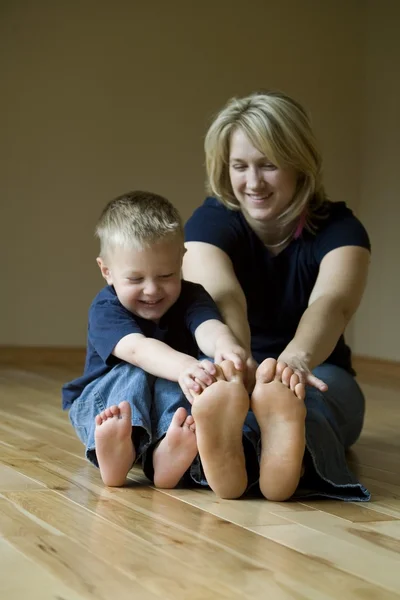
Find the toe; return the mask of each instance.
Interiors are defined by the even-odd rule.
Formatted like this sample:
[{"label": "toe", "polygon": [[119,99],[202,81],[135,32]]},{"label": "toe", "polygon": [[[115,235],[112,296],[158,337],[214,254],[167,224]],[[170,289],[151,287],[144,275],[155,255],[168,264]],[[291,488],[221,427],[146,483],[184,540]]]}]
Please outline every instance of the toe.
[{"label": "toe", "polygon": [[257,382],[265,383],[269,383],[274,379],[277,363],[275,359],[271,358],[267,358],[261,363],[257,369],[256,374],[256,378]]},{"label": "toe", "polygon": [[284,362],[282,361],[278,361],[276,367],[276,377],[281,378],[283,372],[288,365]]},{"label": "toe", "polygon": [[118,406],[114,405],[109,408],[109,409],[111,413],[111,416],[119,416],[120,410]]},{"label": "toe", "polygon": [[121,418],[125,418],[131,420],[131,408],[129,402],[125,401],[122,401],[117,408],[120,414]]},{"label": "toe", "polygon": [[171,423],[172,426],[178,427],[182,427],[184,424],[187,417],[187,412],[185,408],[181,407],[179,408],[178,408],[173,416]]},{"label": "toe", "polygon": [[100,414],[95,417],[95,422],[97,426],[99,426],[103,423],[103,419],[101,415],[102,414]]},{"label": "toe", "polygon": [[286,386],[289,387],[290,387],[290,381],[293,374],[293,370],[289,367],[286,367],[283,372],[281,378],[282,383]]},{"label": "toe", "polygon": [[305,401],[305,394],[306,396],[305,388],[304,384],[300,383],[298,383],[295,387],[294,391],[296,396],[301,400]]},{"label": "toe", "polygon": [[300,383],[300,379],[299,376],[295,373],[291,376],[290,381],[290,388],[294,393],[296,386]]},{"label": "toe", "polygon": [[[223,381],[227,380],[225,378],[224,372],[222,368],[222,365],[216,364],[215,363],[216,372],[215,377],[217,381]],[[226,362],[228,361],[223,361]]]},{"label": "toe", "polygon": [[194,419],[192,415],[188,415],[185,421],[185,425],[189,426],[188,427],[194,423]]},{"label": "toe", "polygon": [[225,380],[229,382],[235,381],[236,382],[243,382],[243,373],[237,370],[232,361],[226,360],[221,363],[220,366],[223,372]]}]

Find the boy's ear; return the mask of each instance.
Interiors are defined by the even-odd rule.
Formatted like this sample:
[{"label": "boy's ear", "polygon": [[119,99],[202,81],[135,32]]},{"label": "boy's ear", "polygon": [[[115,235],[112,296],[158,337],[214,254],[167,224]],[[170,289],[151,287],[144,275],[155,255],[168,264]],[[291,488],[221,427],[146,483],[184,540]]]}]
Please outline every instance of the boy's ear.
[{"label": "boy's ear", "polygon": [[96,257],[96,261],[100,269],[101,273],[103,277],[107,282],[110,286],[112,284],[111,280],[111,276],[109,268],[105,265],[101,257]]}]

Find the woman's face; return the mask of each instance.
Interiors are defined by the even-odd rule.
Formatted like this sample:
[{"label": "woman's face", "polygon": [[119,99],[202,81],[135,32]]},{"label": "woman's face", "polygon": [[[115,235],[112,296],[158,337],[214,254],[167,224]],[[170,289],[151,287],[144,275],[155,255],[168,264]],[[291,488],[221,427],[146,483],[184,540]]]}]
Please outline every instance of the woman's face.
[{"label": "woman's face", "polygon": [[292,167],[279,168],[273,164],[253,146],[244,132],[240,129],[236,129],[232,135],[230,143],[229,171],[231,184],[234,194],[242,209],[250,218],[259,221],[269,221],[275,219],[287,208],[295,194],[297,181],[297,173]]}]

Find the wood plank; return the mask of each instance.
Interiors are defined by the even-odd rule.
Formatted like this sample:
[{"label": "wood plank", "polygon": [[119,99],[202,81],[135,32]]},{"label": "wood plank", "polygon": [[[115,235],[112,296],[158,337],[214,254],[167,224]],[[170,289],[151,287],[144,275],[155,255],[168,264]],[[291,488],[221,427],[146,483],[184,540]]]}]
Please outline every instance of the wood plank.
[{"label": "wood plank", "polygon": [[25,490],[32,489],[40,489],[44,487],[42,484],[26,476],[21,474],[10,468],[4,465],[0,464],[0,492],[9,491]]},{"label": "wood plank", "polygon": [[77,544],[66,537],[47,534],[40,537],[11,537],[6,540],[32,561],[50,573],[64,584],[88,600],[109,600],[114,597],[120,600],[132,600],[132,596],[145,600],[154,600],[158,597],[139,585],[133,576],[129,577]]},{"label": "wood plank", "polygon": [[297,524],[261,526],[253,529],[262,535],[301,553],[308,557],[316,557],[320,560],[325,560],[339,569],[374,585],[380,586],[395,595],[400,589],[400,557],[394,554],[390,557],[390,552],[378,552],[360,544],[356,547],[351,543],[342,540],[339,536],[334,537],[313,529]]},{"label": "wood plank", "polygon": [[[231,583],[230,578],[222,575],[214,566],[206,565],[198,566],[198,553],[204,554],[203,545],[189,534],[182,536],[172,531],[167,545],[159,545],[138,535],[137,531],[141,524],[139,518],[133,527],[123,527],[107,522],[99,515],[89,514],[88,510],[57,495],[47,492],[31,494],[10,494],[6,497],[40,520],[44,519],[52,526],[60,527],[63,533],[112,566],[133,577],[145,587],[161,597],[165,597],[168,588],[168,597],[185,599],[189,597],[194,599],[211,598],[223,599],[243,597]],[[272,582],[267,575],[261,572],[254,575],[252,587],[252,592],[256,591],[256,582],[259,581],[257,598],[267,590],[276,593],[278,598],[290,598]],[[175,558],[171,545],[184,543],[185,565]],[[231,562],[236,563],[236,567],[246,568],[237,557],[229,558]],[[149,521],[149,527],[156,528],[157,524]],[[161,535],[166,528],[160,526]]]},{"label": "wood plank", "polygon": [[10,544],[5,540],[0,538],[0,562],[1,566],[0,589],[0,597],[6,600],[19,600],[23,599],[36,600],[86,600],[87,597],[77,593],[48,573],[42,568],[27,558]]},{"label": "wood plank", "polygon": [[[219,500],[210,491],[199,489],[154,490],[138,467],[131,471],[127,487],[120,489],[105,488],[96,469],[85,460],[83,446],[76,437],[66,415],[60,409],[60,386],[69,379],[68,368],[40,365],[24,370],[10,366],[0,369],[0,473],[0,481],[7,481],[8,488],[0,494],[0,532],[8,552],[33,566],[34,572],[42,576],[45,590],[47,581],[53,582],[54,598],[78,600],[102,596],[97,587],[107,573],[110,583],[119,580],[122,597],[127,589],[132,598],[132,583],[137,597],[172,598],[257,598],[322,600],[341,597],[351,600],[399,598],[399,589],[395,589],[400,553],[400,414],[398,410],[399,384],[381,385],[376,379],[362,385],[367,397],[367,414],[362,438],[349,455],[351,465],[374,495],[370,503],[345,503],[326,500],[279,503],[272,503],[254,497],[236,501]],[[66,583],[71,571],[77,574],[72,586]],[[86,559],[90,568],[84,570]]]}]

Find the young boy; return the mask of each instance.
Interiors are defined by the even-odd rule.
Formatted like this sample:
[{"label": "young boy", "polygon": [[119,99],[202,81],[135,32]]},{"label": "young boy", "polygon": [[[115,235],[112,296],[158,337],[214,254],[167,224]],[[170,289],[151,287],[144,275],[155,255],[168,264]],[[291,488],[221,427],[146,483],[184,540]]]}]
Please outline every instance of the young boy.
[{"label": "young boy", "polygon": [[89,317],[86,362],[83,376],[63,386],[63,409],[69,409],[69,416],[78,436],[85,445],[87,458],[99,468],[103,482],[109,486],[121,486],[135,461],[141,457],[145,472],[158,487],[174,488],[197,456],[194,418],[189,414],[192,397],[216,381],[217,369],[210,360],[197,360],[199,352],[216,360],[227,359],[232,361],[237,369],[242,369],[245,353],[222,319],[214,302],[202,286],[181,280],[181,268],[184,251],[183,229],[179,214],[169,201],[155,194],[137,191],[118,197],[106,206],[97,225],[96,233],[101,247],[97,262],[107,285],[95,298],[90,308]]}]

